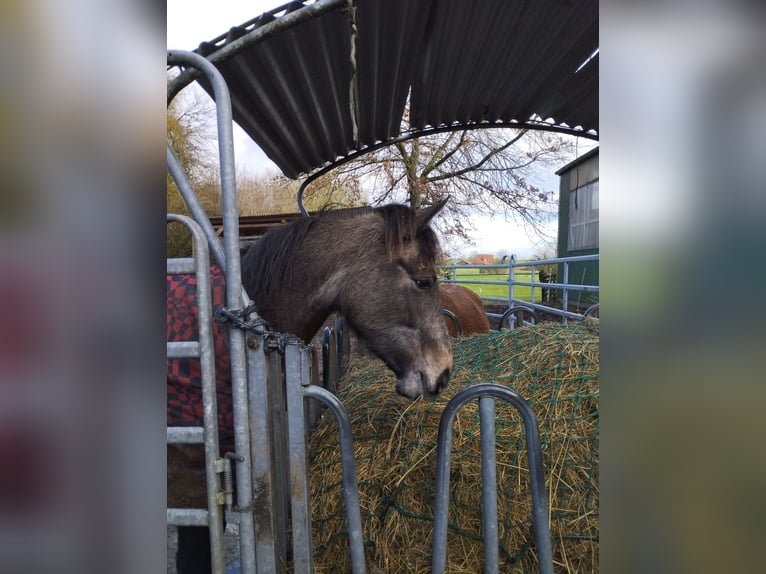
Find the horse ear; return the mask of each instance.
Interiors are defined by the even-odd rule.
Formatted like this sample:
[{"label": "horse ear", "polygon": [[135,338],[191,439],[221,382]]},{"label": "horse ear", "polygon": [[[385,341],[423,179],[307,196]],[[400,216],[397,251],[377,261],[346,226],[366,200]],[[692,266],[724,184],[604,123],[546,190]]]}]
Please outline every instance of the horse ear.
[{"label": "horse ear", "polygon": [[449,200],[449,196],[439,202],[430,206],[418,209],[416,215],[419,229],[427,226],[432,218],[439,213]]}]

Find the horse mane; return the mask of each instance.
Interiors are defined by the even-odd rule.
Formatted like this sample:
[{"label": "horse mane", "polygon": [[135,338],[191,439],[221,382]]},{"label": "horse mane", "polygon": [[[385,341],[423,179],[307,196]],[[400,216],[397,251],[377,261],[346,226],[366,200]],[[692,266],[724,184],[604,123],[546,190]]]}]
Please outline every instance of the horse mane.
[{"label": "horse mane", "polygon": [[269,294],[280,285],[289,280],[295,255],[302,245],[309,230],[316,223],[316,217],[301,217],[286,225],[274,228],[265,234],[252,245],[242,258],[242,277],[245,288],[252,293]]},{"label": "horse mane", "polygon": [[428,226],[421,228],[415,211],[405,205],[391,204],[375,208],[363,207],[340,211],[321,212],[312,216],[299,218],[286,225],[272,229],[253,244],[242,258],[243,283],[249,292],[254,293],[268,294],[281,285],[291,280],[295,255],[302,246],[311,229],[319,222],[358,217],[371,213],[379,214],[384,219],[384,241],[388,257],[392,260],[396,258],[406,243],[415,240],[420,242],[418,267],[431,269],[435,266],[439,256],[439,244],[435,234]]}]

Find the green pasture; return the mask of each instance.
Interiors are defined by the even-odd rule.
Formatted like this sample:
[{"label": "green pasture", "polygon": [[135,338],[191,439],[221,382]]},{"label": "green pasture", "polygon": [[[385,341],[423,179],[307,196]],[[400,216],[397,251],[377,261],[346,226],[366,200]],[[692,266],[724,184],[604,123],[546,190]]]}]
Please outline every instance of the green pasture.
[{"label": "green pasture", "polygon": [[[508,298],[507,269],[490,269],[469,268],[465,269],[456,269],[456,278],[461,284],[477,293],[480,297],[487,297]],[[531,287],[514,285],[514,298],[526,301],[531,301]],[[532,274],[530,269],[515,269],[514,274],[514,279],[520,281],[531,282]],[[468,281],[502,281],[507,283],[502,285],[471,283],[465,283]],[[541,302],[541,288],[535,286],[535,302]],[[443,273],[451,273],[451,269],[442,270]]]}]

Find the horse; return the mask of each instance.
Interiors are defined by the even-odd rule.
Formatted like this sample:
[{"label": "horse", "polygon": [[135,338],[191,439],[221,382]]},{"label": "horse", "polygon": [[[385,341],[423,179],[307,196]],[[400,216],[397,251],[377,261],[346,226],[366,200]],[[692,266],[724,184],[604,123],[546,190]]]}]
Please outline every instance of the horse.
[{"label": "horse", "polygon": [[460,327],[460,333],[457,332],[455,321],[449,316],[445,317],[445,322],[451,336],[485,333],[490,330],[490,324],[481,298],[473,291],[459,284],[447,284],[441,283],[439,287],[443,309],[448,311],[455,316]]},{"label": "horse", "polygon": [[[327,213],[301,218],[267,232],[242,255],[242,283],[262,319],[276,332],[292,333],[307,343],[331,313],[341,313],[359,340],[385,363],[396,377],[395,392],[409,399],[437,396],[447,385],[452,367],[451,341],[441,313],[442,305],[435,267],[441,250],[430,223],[447,201],[415,210],[400,204]],[[191,359],[168,359],[168,426],[201,425],[202,416],[199,361]],[[191,298],[195,281],[193,276],[168,276],[168,340],[194,339],[196,313]],[[232,410],[225,328],[214,324],[220,445],[222,451],[233,450]],[[168,501],[196,507],[204,500],[204,491],[192,499],[172,493],[177,480],[188,487],[191,469],[198,473],[199,483],[204,485],[202,447],[178,445],[182,448],[168,448]],[[179,574],[210,571],[208,528],[179,527],[177,566]],[[214,309],[223,306],[223,273],[215,268],[211,270]]]}]

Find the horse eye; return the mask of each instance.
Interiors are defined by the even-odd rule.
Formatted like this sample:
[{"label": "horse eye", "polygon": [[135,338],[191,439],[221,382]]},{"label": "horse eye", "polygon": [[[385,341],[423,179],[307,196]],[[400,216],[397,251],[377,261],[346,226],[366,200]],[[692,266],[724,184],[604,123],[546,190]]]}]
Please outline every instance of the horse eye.
[{"label": "horse eye", "polygon": [[411,278],[415,284],[419,289],[426,290],[430,289],[433,284],[433,279],[429,278]]}]

